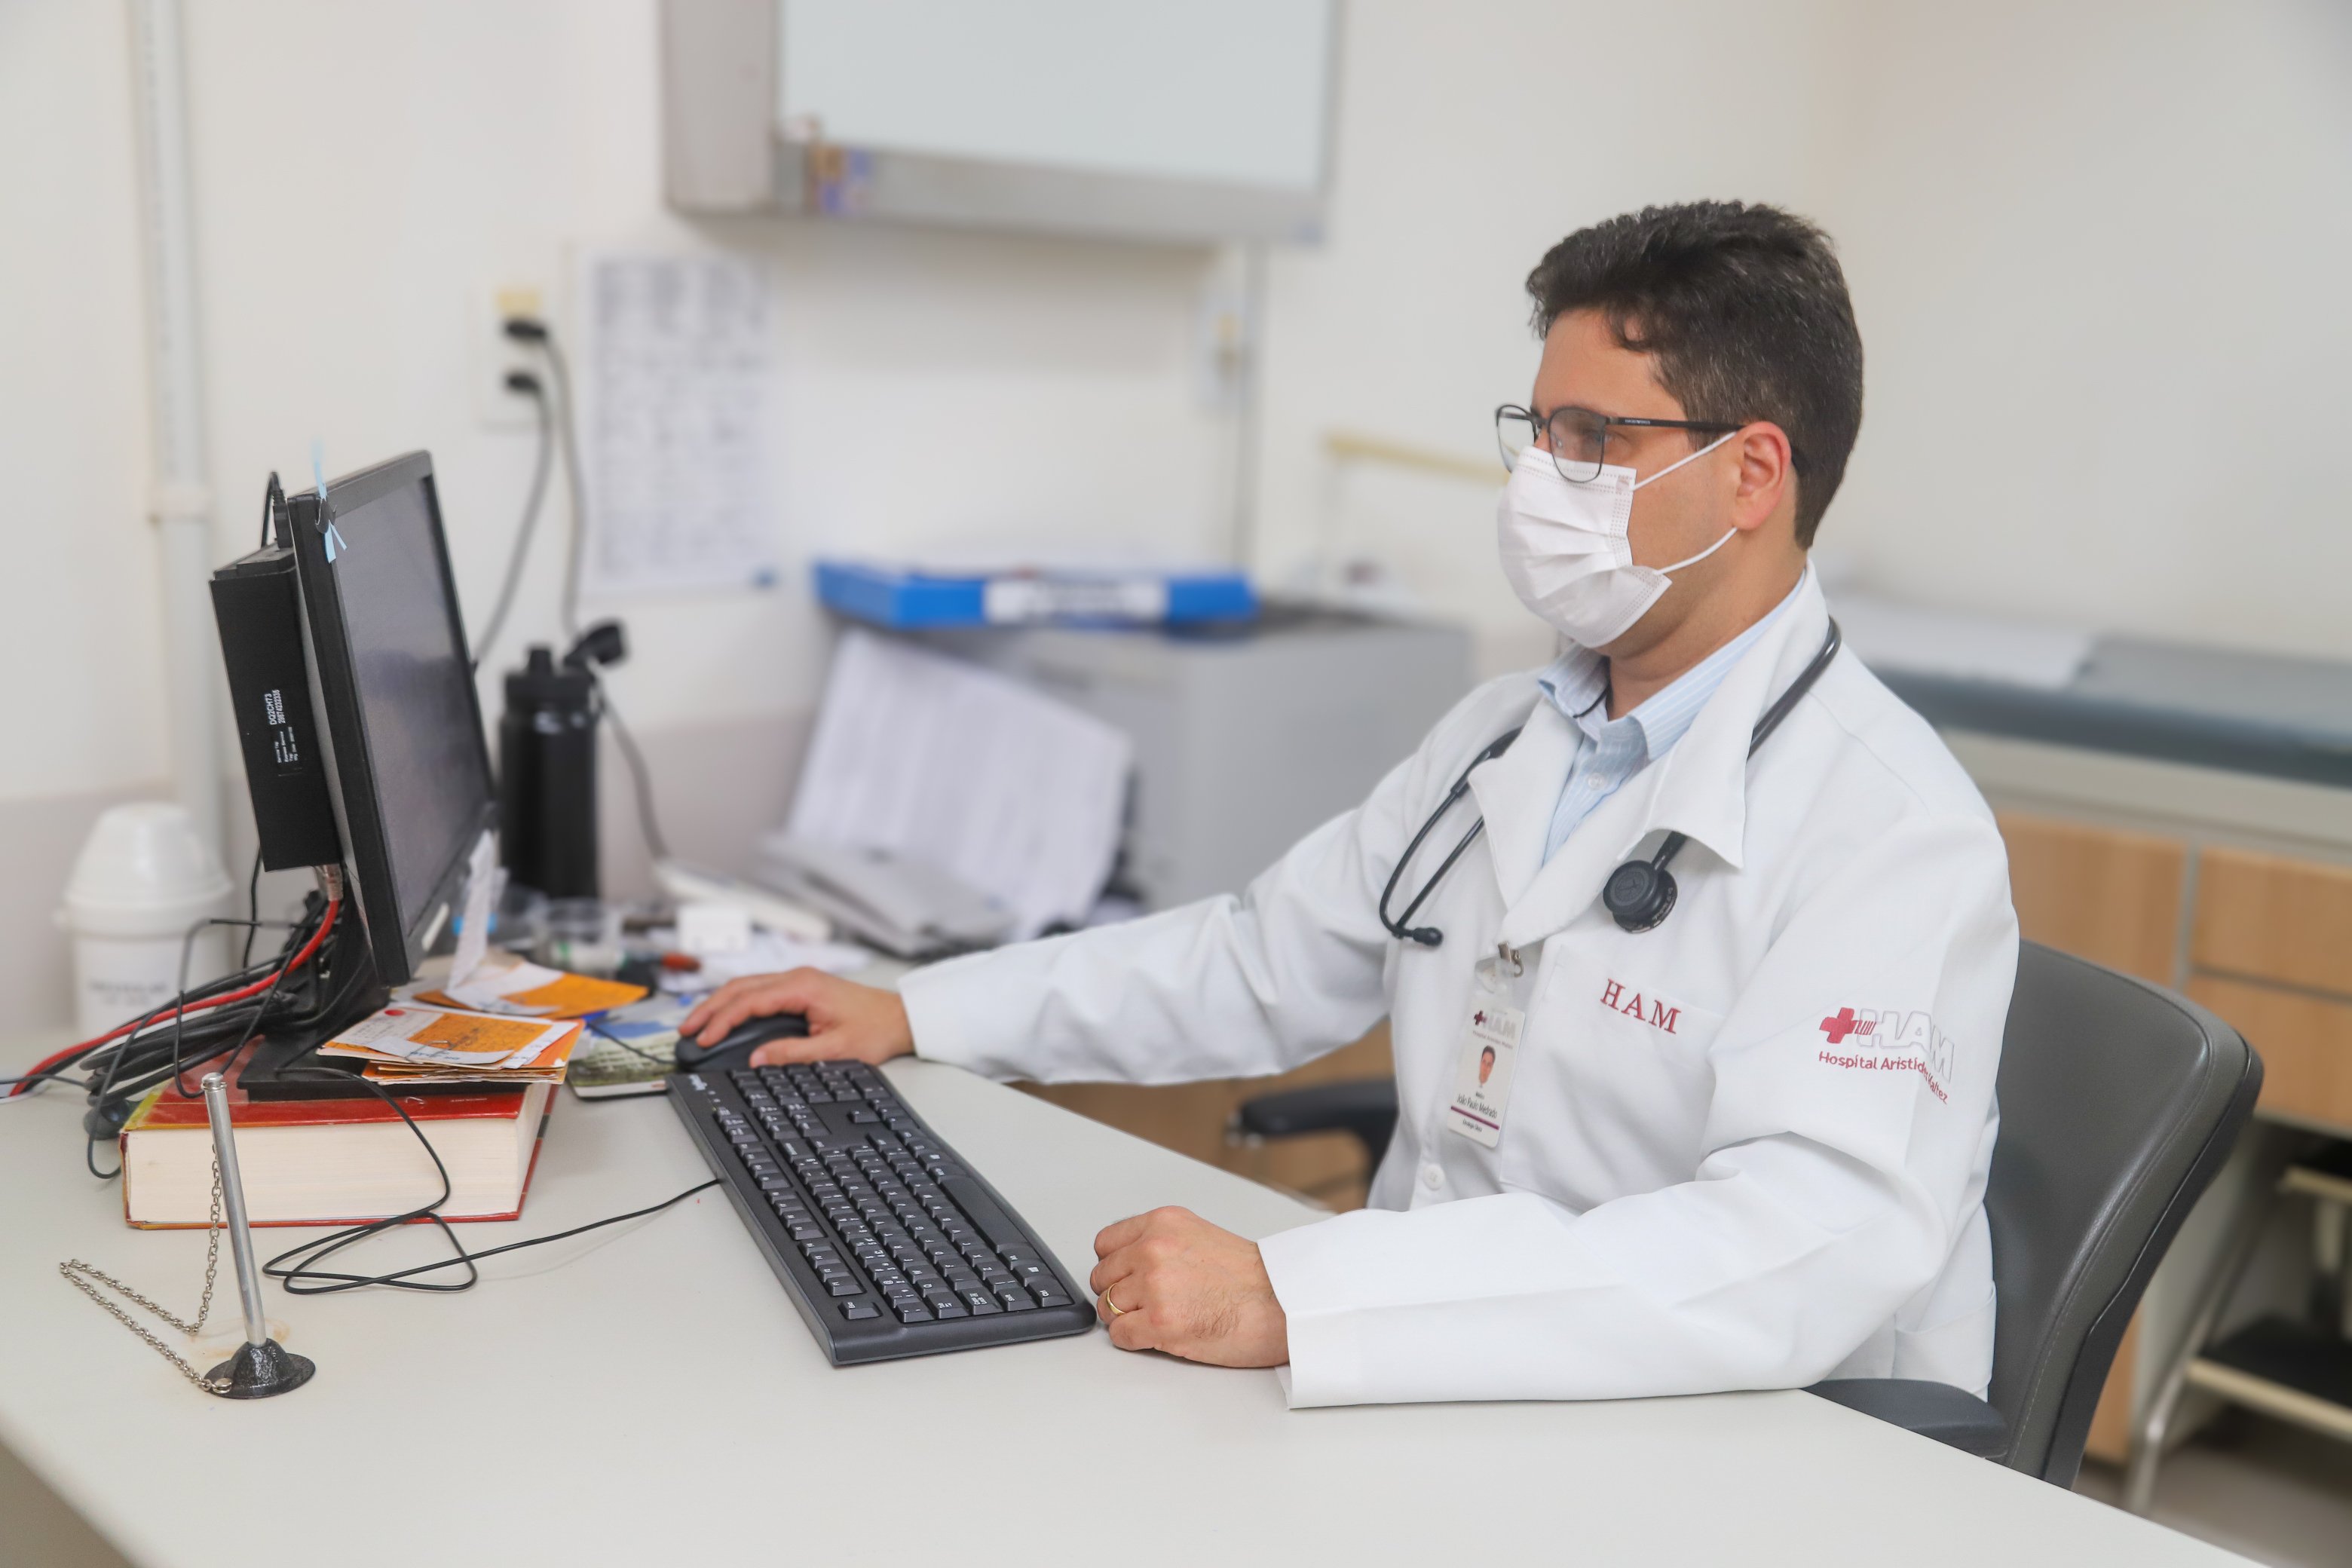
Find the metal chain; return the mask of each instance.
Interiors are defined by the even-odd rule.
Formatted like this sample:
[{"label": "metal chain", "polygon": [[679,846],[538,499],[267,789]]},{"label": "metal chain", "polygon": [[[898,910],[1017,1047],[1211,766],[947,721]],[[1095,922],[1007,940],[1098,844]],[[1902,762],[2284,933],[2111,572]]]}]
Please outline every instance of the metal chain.
[{"label": "metal chain", "polygon": [[194,1366],[117,1305],[104,1297],[89,1281],[94,1279],[192,1338],[200,1333],[208,1318],[215,1291],[223,1215],[223,1194],[220,1170],[216,1155],[214,1163],[205,1284],[199,1309],[193,1321],[183,1321],[129,1286],[78,1258],[58,1265],[64,1278],[172,1363],[182,1374],[202,1390],[217,1394],[226,1393],[232,1385],[228,1378],[209,1379],[197,1373]]}]

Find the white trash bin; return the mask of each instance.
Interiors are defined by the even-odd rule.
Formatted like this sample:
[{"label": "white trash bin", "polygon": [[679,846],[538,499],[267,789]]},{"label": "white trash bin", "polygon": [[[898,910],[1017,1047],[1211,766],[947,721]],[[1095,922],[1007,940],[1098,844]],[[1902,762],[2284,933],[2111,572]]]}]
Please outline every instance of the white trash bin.
[{"label": "white trash bin", "polygon": [[[185,807],[173,803],[140,803],[110,808],[100,817],[74,866],[57,920],[73,937],[78,1034],[89,1038],[172,999],[179,988],[182,943],[190,925],[226,911],[233,886],[215,854],[198,834]],[[196,937],[189,954],[187,984],[195,985],[226,973],[226,929],[214,926]]]}]

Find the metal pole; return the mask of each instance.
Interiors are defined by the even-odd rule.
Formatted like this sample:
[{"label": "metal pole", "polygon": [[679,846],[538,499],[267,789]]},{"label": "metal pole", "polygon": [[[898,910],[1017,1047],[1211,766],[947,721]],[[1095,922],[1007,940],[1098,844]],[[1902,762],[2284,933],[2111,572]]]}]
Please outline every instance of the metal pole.
[{"label": "metal pole", "polygon": [[204,1076],[201,1085],[221,1176],[224,1208],[243,1310],[247,1345],[261,1346],[268,1342],[258,1270],[255,1258],[226,1093],[226,1076],[216,1071]]},{"label": "metal pole", "polygon": [[204,409],[180,6],[176,0],[129,0],[133,87],[139,119],[141,197],[148,289],[152,469],[150,511],[156,529],[162,606],[167,731],[178,793],[207,845],[221,854],[225,824],[222,748],[216,712],[221,675],[207,588],[212,562],[212,500],[205,454]]}]

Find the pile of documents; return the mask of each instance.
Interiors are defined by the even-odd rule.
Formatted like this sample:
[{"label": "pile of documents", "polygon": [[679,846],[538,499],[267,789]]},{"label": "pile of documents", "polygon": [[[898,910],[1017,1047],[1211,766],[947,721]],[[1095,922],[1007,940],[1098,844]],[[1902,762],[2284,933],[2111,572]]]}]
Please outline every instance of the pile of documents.
[{"label": "pile of documents", "polygon": [[366,1078],[387,1083],[451,1082],[461,1081],[504,1084],[560,1083],[584,1028],[577,1020],[506,1017],[396,1003],[342,1031],[320,1047],[320,1055],[359,1059]]},{"label": "pile of documents", "polygon": [[[1082,923],[1109,879],[1121,837],[1134,746],[1126,732],[998,672],[923,648],[853,629],[839,643],[785,831],[794,839],[877,850],[947,873],[1013,915],[1013,940],[1028,940],[1056,922]],[[865,902],[887,898],[877,886]]]},{"label": "pile of documents", "polygon": [[490,951],[461,976],[456,974],[441,987],[417,993],[419,1001],[473,1013],[520,1017],[575,1019],[641,1000],[647,994],[645,987],[546,968],[503,952]]}]

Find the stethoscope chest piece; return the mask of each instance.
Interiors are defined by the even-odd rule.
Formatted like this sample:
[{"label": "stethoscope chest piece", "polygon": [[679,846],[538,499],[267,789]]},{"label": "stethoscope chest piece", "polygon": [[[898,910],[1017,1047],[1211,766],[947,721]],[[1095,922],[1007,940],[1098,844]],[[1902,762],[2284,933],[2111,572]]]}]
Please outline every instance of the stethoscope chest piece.
[{"label": "stethoscope chest piece", "polygon": [[1608,877],[1601,892],[1602,903],[1618,926],[1629,932],[1645,932],[1662,924],[1675,906],[1678,894],[1677,882],[1669,869],[1654,861],[1635,859],[1621,865]]}]

